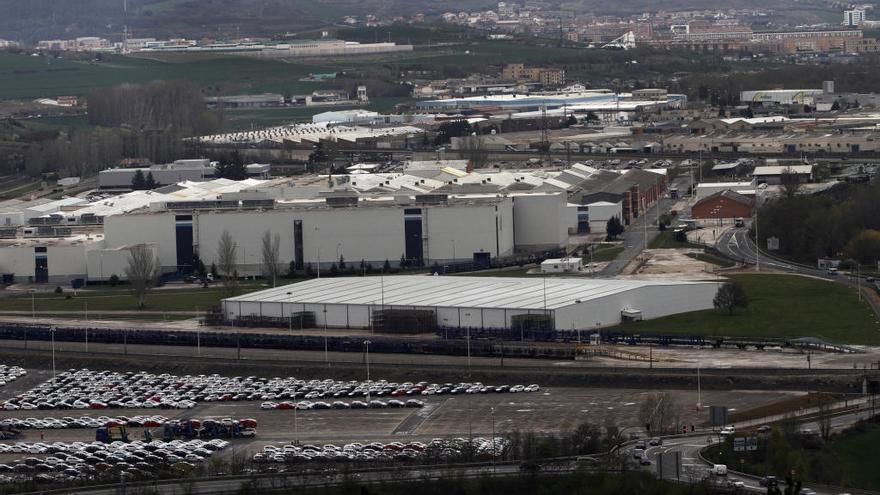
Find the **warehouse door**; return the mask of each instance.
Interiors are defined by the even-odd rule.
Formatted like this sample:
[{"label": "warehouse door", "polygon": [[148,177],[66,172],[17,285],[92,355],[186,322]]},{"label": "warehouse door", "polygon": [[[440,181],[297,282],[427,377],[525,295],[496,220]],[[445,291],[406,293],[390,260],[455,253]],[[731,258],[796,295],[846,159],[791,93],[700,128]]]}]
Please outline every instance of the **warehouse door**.
[{"label": "warehouse door", "polygon": [[304,267],[303,233],[302,220],[294,220],[294,261],[296,270],[302,270]]},{"label": "warehouse door", "polygon": [[48,283],[48,268],[47,247],[35,247],[35,274],[34,279],[35,283]]},{"label": "warehouse door", "polygon": [[194,253],[193,244],[193,219],[192,215],[175,215],[175,222],[176,246],[176,260],[178,273],[191,273],[193,270],[193,257]]},{"label": "warehouse door", "polygon": [[405,257],[407,262],[413,266],[422,266],[423,262],[423,249],[422,236],[423,234],[421,209],[417,208],[404,210],[404,216],[405,228],[404,232],[405,238]]}]

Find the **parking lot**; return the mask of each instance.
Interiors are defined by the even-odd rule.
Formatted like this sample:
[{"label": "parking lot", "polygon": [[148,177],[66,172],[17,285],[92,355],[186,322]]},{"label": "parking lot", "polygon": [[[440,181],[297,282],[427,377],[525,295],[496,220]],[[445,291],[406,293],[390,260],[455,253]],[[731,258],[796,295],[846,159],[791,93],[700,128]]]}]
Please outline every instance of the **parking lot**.
[{"label": "parking lot", "polygon": [[[517,393],[476,390],[472,393],[421,394],[432,385],[428,384],[417,394],[399,396],[403,402],[417,396],[423,407],[343,409],[263,409],[261,395],[253,399],[197,401],[191,409],[127,407],[77,410],[0,410],[0,420],[15,418],[55,419],[88,417],[131,418],[139,416],[160,416],[164,420],[199,418],[221,420],[225,418],[246,418],[255,420],[258,424],[256,437],[232,439],[228,448],[213,454],[225,460],[233,454],[249,460],[268,445],[278,448],[294,443],[320,445],[323,453],[299,453],[331,456],[336,454],[323,452],[323,445],[331,444],[343,451],[346,444],[401,443],[409,449],[407,455],[413,455],[412,442],[428,444],[438,439],[503,436],[515,430],[550,434],[573,429],[583,421],[602,426],[613,424],[639,431],[641,422],[638,411],[653,390],[637,389],[600,389],[565,387],[542,387],[530,393]],[[726,405],[733,411],[759,406],[790,396],[795,392],[727,391],[705,391],[701,397],[703,405]],[[4,444],[24,443],[91,442],[95,441],[95,428],[89,426],[78,428],[46,428],[24,429],[18,438],[0,442]],[[697,391],[671,391],[670,396],[674,400],[681,423],[699,425],[706,423],[707,413],[696,409]],[[39,388],[41,379],[51,378],[51,374],[41,370],[31,370],[22,382],[1,391],[4,399],[21,395],[32,387]],[[128,427],[128,434],[132,441],[142,441],[148,429],[154,438],[162,438],[162,427]],[[364,384],[318,380],[325,385],[322,392],[353,390]],[[13,464],[27,456],[39,458],[46,455],[14,453],[0,453],[0,464]],[[381,399],[386,402],[394,399],[387,390],[404,390],[408,388],[375,380],[386,393]],[[336,400],[331,393],[329,399],[315,398],[307,402],[325,401],[331,403]],[[207,381],[215,383],[228,383],[225,377],[216,377]],[[275,378],[281,382],[296,383],[293,379]],[[289,400],[293,405],[306,400]],[[232,393],[218,388],[217,393]],[[355,399],[346,397],[343,401],[350,402]]]}]

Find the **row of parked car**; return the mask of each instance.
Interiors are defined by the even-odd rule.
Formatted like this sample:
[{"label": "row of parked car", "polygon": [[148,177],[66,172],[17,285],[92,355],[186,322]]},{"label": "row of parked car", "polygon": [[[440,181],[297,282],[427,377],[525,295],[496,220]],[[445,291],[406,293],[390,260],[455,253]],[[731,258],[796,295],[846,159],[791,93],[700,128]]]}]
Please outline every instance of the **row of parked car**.
[{"label": "row of parked car", "polygon": [[208,441],[194,440],[153,441],[149,442],[135,441],[130,443],[118,442],[107,444],[99,442],[73,442],[0,444],[0,453],[25,453],[47,457],[27,457],[0,465],[0,483],[29,479],[48,481],[88,480],[106,476],[115,481],[121,478],[146,479],[152,478],[159,470],[171,468],[184,471],[194,468],[230,443],[222,438]]},{"label": "row of parked car", "polygon": [[410,399],[403,401],[395,399],[385,401],[378,400],[362,401],[353,401],[349,402],[341,401],[334,401],[331,403],[320,401],[314,402],[306,401],[292,402],[294,401],[272,402],[263,402],[260,409],[267,410],[277,409],[284,410],[290,410],[294,409],[299,410],[354,409],[364,409],[405,408],[420,408],[424,406],[424,402],[416,399]]},{"label": "row of parked car", "polygon": [[321,446],[308,444],[304,445],[285,444],[264,446],[263,451],[252,456],[255,463],[292,463],[332,461],[356,462],[397,461],[437,459],[442,460],[453,460],[463,458],[468,455],[474,458],[500,457],[508,446],[507,441],[500,437],[492,438],[477,437],[469,441],[463,438],[447,439],[434,439],[427,443],[415,442],[393,442],[351,443],[343,445],[328,444]]},{"label": "row of parked car", "polygon": [[225,377],[217,375],[178,375],[127,372],[97,371],[83,369],[66,371],[26,392],[0,404],[0,408],[10,410],[137,408],[167,408],[190,409],[200,402],[225,401],[287,401],[374,397],[398,397],[468,393],[508,392],[512,393],[539,391],[538,385],[489,386],[479,383],[436,384],[424,382],[389,382],[385,380],[366,381],[304,380],[291,377],[283,378],[239,377]]},{"label": "row of parked car", "polygon": [[20,367],[16,366],[0,365],[0,387],[4,386],[8,383],[12,382],[21,377],[27,374],[26,370]]},{"label": "row of parked car", "polygon": [[[124,416],[103,416],[93,417],[88,415],[77,417],[64,417],[58,418],[54,417],[36,418],[7,418],[0,420],[0,428],[29,429],[73,429],[111,427],[119,426],[152,428],[161,427],[170,422],[178,424],[181,420],[173,420],[161,415],[139,415],[130,417]],[[255,419],[240,419],[224,418],[222,421],[244,424],[249,427],[255,428]],[[189,419],[185,420],[199,425],[203,422],[208,420]]]}]

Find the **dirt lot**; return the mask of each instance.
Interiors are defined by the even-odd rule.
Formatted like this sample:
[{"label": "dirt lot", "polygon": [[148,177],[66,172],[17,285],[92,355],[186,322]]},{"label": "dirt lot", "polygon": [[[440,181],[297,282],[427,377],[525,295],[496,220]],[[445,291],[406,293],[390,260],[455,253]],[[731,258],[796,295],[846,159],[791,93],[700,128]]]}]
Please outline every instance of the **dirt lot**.
[{"label": "dirt lot", "polygon": [[649,279],[654,278],[666,280],[672,279],[679,280],[704,280],[711,279],[716,276],[713,270],[714,266],[688,256],[687,253],[700,253],[703,249],[649,249],[644,251],[623,269],[621,278]]}]

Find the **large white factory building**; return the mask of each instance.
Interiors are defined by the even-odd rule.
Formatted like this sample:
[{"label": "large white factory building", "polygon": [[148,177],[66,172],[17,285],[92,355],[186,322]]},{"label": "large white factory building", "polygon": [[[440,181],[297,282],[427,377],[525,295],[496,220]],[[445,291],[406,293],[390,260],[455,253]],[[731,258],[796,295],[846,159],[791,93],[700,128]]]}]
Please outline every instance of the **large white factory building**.
[{"label": "large white factory building", "polygon": [[221,236],[227,230],[237,245],[237,273],[243,277],[262,274],[262,238],[267,231],[279,237],[279,261],[284,272],[292,262],[296,270],[326,270],[343,258],[349,266],[358,266],[362,260],[378,270],[387,261],[394,267],[402,260],[411,265],[432,266],[453,261],[487,265],[494,259],[565,248],[571,232],[602,231],[610,216],[629,218],[649,201],[635,201],[666,181],[663,175],[639,171],[610,172],[576,164],[567,170],[471,172],[441,162],[411,163],[403,173],[362,173],[329,177],[311,176],[300,178],[186,181],[153,190],[86,198],[70,198],[16,207],[0,214],[7,226],[0,228],[0,272],[5,282],[65,283],[72,280],[103,281],[116,276],[123,280],[131,246],[146,244],[155,254],[162,273],[186,273],[192,271],[195,254],[207,266],[219,262],[217,253]]},{"label": "large white factory building", "polygon": [[561,278],[462,277],[458,276],[372,276],[353,278],[331,278],[315,279],[226,299],[221,304],[227,321],[246,319],[281,320],[298,318],[305,314],[319,326],[383,330],[377,322],[378,314],[387,316],[389,311],[420,312],[427,316],[436,327],[448,327],[488,329],[516,328],[525,316],[545,316],[555,330],[590,330],[619,324],[624,321],[655,318],[673,314],[713,308],[712,300],[717,291],[718,282],[699,282],[595,279],[579,277]]}]

